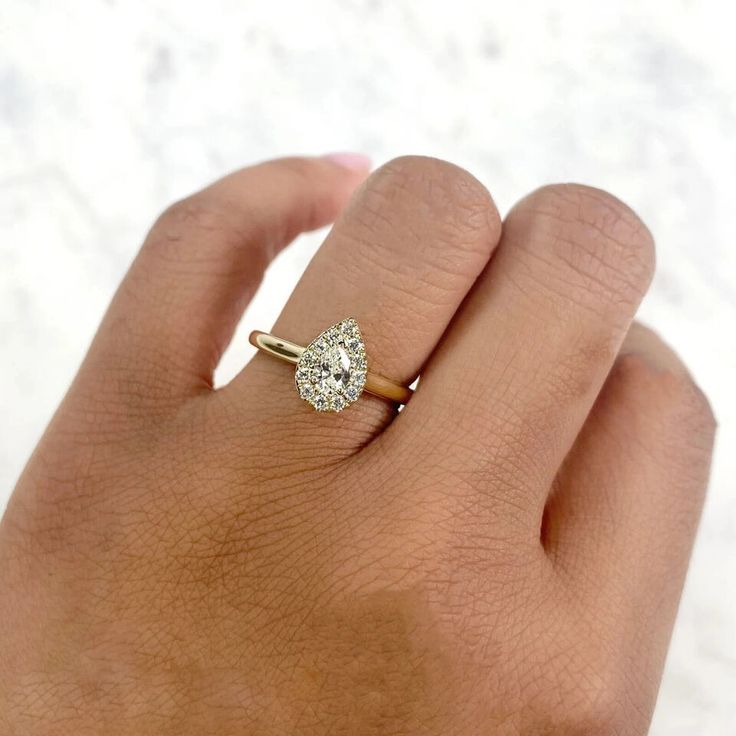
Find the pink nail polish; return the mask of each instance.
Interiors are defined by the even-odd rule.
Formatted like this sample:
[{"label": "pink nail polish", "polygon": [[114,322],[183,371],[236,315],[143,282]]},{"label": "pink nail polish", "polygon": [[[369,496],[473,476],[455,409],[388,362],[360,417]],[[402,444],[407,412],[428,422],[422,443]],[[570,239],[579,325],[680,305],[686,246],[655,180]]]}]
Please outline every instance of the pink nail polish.
[{"label": "pink nail polish", "polygon": [[352,171],[369,171],[372,164],[371,159],[366,155],[360,153],[348,152],[338,152],[324,155],[323,158]]}]

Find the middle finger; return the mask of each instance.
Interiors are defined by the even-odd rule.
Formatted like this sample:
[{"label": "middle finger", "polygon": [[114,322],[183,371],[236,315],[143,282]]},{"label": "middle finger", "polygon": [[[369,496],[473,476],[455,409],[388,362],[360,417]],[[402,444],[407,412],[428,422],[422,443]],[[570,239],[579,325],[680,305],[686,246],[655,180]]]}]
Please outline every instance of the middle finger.
[{"label": "middle finger", "polygon": [[433,433],[437,447],[420,431],[421,451],[432,452],[455,477],[465,479],[487,495],[494,487],[500,500],[525,516],[538,529],[549,487],[602,386],[653,274],[654,256],[652,237],[636,215],[622,202],[600,190],[575,184],[544,187],[521,201],[507,216],[498,250],[474,288],[423,374],[421,386],[406,412],[401,424],[422,427],[431,421],[439,430]]}]

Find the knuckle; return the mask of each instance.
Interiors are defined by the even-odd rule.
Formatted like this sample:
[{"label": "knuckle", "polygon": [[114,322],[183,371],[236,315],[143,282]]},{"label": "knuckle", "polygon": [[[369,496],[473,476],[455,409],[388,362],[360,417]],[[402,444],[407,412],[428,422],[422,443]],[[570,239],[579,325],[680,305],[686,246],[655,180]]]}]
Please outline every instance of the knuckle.
[{"label": "knuckle", "polygon": [[478,254],[486,261],[492,246],[500,231],[500,219],[489,192],[476,178],[462,168],[438,159],[418,156],[405,156],[392,160],[379,169],[367,182],[367,195],[385,212],[387,205],[401,217],[411,212],[417,243],[437,243],[468,254]]},{"label": "knuckle", "polygon": [[646,356],[636,353],[618,356],[614,365],[613,372],[614,377],[628,387],[632,395],[639,397],[647,397],[647,401],[659,404],[662,410],[667,410],[667,415],[676,420],[678,425],[687,428],[687,433],[690,437],[695,433],[704,437],[713,437],[717,424],[714,412],[706,395],[681,363],[673,363],[669,365],[656,364]]},{"label": "knuckle", "polygon": [[649,360],[637,353],[630,353],[617,356],[610,375],[610,380],[623,384],[634,394],[639,394],[643,391],[648,391],[658,380],[657,372]]},{"label": "knuckle", "polygon": [[637,304],[652,279],[655,263],[654,244],[651,234],[636,214],[622,201],[602,190],[579,184],[555,184],[542,187],[526,197],[510,214],[507,223],[513,231],[522,224],[526,232],[530,226],[534,232],[528,246],[554,269],[563,266],[577,276],[576,284],[588,291],[607,296],[614,303]]},{"label": "knuckle", "polygon": [[671,497],[681,500],[678,504],[670,504],[674,514],[678,508],[687,520],[692,520],[693,509],[699,509],[706,491],[708,475],[716,428],[714,414],[705,395],[682,366],[664,367],[639,354],[628,354],[617,359],[611,375],[612,385],[620,389],[620,393],[614,389],[614,397],[623,398],[622,407],[628,406],[627,414],[632,422],[649,427],[648,436],[657,438],[646,443],[652,464],[666,471],[671,480],[670,489]]},{"label": "knuckle", "polygon": [[154,227],[159,229],[171,239],[180,239],[182,234],[193,227],[205,230],[211,230],[219,226],[220,213],[214,205],[213,200],[202,193],[198,193],[184,198],[169,205],[159,217]]},{"label": "knuckle", "polygon": [[717,427],[717,423],[713,409],[706,395],[693,379],[689,373],[669,373],[665,375],[666,387],[677,418],[696,448],[711,448]]},{"label": "knuckle", "polygon": [[163,260],[179,262],[192,260],[193,256],[190,249],[185,247],[187,239],[195,240],[202,259],[207,259],[208,251],[220,247],[227,249],[237,247],[242,239],[243,235],[233,222],[232,209],[216,197],[204,191],[184,198],[172,204],[159,216],[151,230],[144,246],[148,252],[153,252]]}]

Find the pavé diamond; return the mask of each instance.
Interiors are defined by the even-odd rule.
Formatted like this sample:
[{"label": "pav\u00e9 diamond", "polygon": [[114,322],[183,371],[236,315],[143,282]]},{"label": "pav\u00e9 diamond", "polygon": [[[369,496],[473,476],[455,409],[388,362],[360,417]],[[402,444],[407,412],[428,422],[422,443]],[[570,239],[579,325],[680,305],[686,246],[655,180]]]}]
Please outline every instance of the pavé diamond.
[{"label": "pav\u00e9 diamond", "polygon": [[364,345],[358,325],[354,319],[349,318],[334,325],[317,337],[304,351],[297,365],[295,380],[299,395],[319,411],[331,410],[338,412],[358,399],[363,389],[366,378],[367,362]]}]

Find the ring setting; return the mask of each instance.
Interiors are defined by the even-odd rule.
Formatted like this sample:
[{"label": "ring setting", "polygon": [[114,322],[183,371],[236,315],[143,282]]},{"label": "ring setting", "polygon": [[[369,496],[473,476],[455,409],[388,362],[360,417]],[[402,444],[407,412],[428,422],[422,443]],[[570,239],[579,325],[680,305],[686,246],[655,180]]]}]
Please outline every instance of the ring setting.
[{"label": "ring setting", "polygon": [[295,373],[295,383],[300,396],[317,410],[340,412],[359,398],[365,386],[367,370],[367,359],[364,343],[357,323],[353,318],[348,318],[330,327],[309,344],[299,358]]},{"label": "ring setting", "polygon": [[340,412],[358,400],[364,391],[400,404],[406,404],[413,393],[412,389],[378,374],[369,372],[366,350],[362,334],[355,318],[349,317],[334,324],[321,333],[305,347],[260,331],[253,331],[250,336],[250,342],[258,349],[282,360],[296,365],[294,378],[296,389],[300,397],[319,412]]}]

